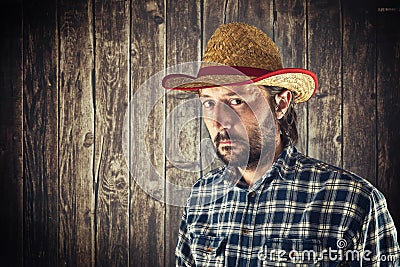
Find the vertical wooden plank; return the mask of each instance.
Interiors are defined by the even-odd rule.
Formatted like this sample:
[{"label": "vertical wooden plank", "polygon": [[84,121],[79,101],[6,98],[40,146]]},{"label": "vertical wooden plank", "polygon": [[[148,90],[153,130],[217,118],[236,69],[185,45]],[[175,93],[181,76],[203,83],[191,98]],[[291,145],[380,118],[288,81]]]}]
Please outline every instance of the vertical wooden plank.
[{"label": "vertical wooden plank", "polygon": [[129,266],[129,260],[129,176],[122,149],[122,139],[123,119],[128,103],[129,81],[129,21],[130,17],[129,6],[129,1],[95,1],[94,19],[96,36],[95,43],[95,131],[94,135],[95,141],[95,164],[94,169],[96,185],[96,213],[95,226],[97,231],[96,235],[96,266]]},{"label": "vertical wooden plank", "polygon": [[341,21],[341,12],[340,1],[331,1],[309,0],[307,9],[308,21],[308,68],[314,71],[319,78],[319,87],[314,97],[309,100],[308,104],[309,110],[308,132],[309,136],[308,143],[308,155],[338,166],[342,165],[341,153],[342,149],[342,89],[341,85],[342,75],[341,69],[342,65],[342,55],[341,48],[342,44]]},{"label": "vertical wooden plank", "polygon": [[343,6],[343,107],[343,167],[348,170],[352,171],[375,183],[376,171],[376,113],[375,62],[376,58],[375,33],[375,13],[374,0],[370,1],[344,1]]},{"label": "vertical wooden plank", "polygon": [[377,6],[377,85],[378,147],[378,179],[377,183],[378,187],[384,194],[387,200],[389,209],[394,220],[398,230],[400,226],[400,207],[398,203],[400,191],[400,181],[399,177],[400,161],[400,155],[398,151],[400,144],[400,133],[398,126],[400,119],[400,37],[400,32],[398,28],[400,24],[400,5],[386,5],[383,3]]},{"label": "vertical wooden plank", "polygon": [[23,210],[22,205],[23,198],[22,191],[23,174],[22,149],[22,108],[23,110],[22,92],[22,3],[14,2],[12,3],[0,3],[0,20],[1,24],[0,33],[2,40],[0,44],[0,149],[0,204],[0,235],[2,239],[0,254],[2,265],[9,266],[22,266],[22,214]]},{"label": "vertical wooden plank", "polygon": [[[204,49],[206,46],[208,41],[219,25],[224,23],[224,19],[225,21],[228,17],[228,21],[233,20],[230,18],[235,16],[231,13],[231,9],[226,8],[227,2],[232,2],[234,1],[216,0],[204,0],[203,6],[202,33],[203,38],[202,39],[202,45]],[[201,54],[203,55],[204,50]]]},{"label": "vertical wooden plank", "polygon": [[[169,1],[167,7],[167,66],[172,66],[176,64],[200,60],[201,56],[201,33],[200,10],[200,2],[194,0],[185,2]],[[189,121],[185,121],[186,125],[181,124],[185,118],[200,118],[199,107],[193,106],[182,109],[179,108],[187,99],[180,97],[186,93],[175,92],[177,93],[171,93],[166,96],[166,116],[170,116],[169,123],[166,127],[166,152],[174,158],[174,153],[169,153],[171,149],[179,147],[182,151],[183,155],[195,162],[199,162],[200,154],[200,124],[197,120]],[[173,266],[175,262],[174,254],[182,212],[182,208],[168,205],[166,208],[166,220],[165,224],[166,230],[165,244],[166,250],[166,266]],[[171,158],[166,160],[166,179],[173,184],[177,185],[188,186],[192,185],[196,179],[200,176],[199,169],[200,163],[191,170],[183,170],[171,163],[171,161],[181,161],[185,159]],[[167,203],[171,197],[176,197],[176,192],[172,188],[167,186],[166,191]],[[174,108],[178,108],[177,112],[173,112]],[[182,196],[183,199],[189,196]]]},{"label": "vertical wooden plank", "polygon": [[248,0],[250,1],[243,0],[239,0],[238,3],[239,8],[237,21],[244,22],[253,25],[257,27],[263,31],[273,40],[274,7],[274,1],[266,1]]},{"label": "vertical wooden plank", "polygon": [[[293,0],[289,1],[275,1],[275,18],[273,30],[275,42],[280,49],[283,65],[285,67],[306,68],[307,41],[306,26],[306,2],[302,0]],[[298,143],[296,145],[299,151],[306,152],[307,148],[307,104],[297,104],[295,108],[298,120],[297,126],[299,137]]]},{"label": "vertical wooden plank", "polygon": [[[152,76],[164,68],[165,26],[164,1],[156,0],[134,2],[132,7],[131,48],[131,80],[132,88],[130,102],[130,149],[131,196],[130,201],[130,266],[164,266],[164,235],[165,227],[164,223],[165,209],[164,203],[154,198],[141,183],[150,184],[152,180],[164,181],[164,161],[162,128],[164,116],[164,102],[161,94],[161,99],[156,99],[156,91],[164,89],[153,86],[140,87]],[[146,109],[151,105],[152,114],[146,114]],[[165,189],[163,182],[160,186],[163,194]],[[145,149],[139,145],[141,142],[146,143]],[[158,170],[157,174],[153,173],[154,168]],[[144,135],[146,140],[142,140]]]},{"label": "vertical wooden plank", "polygon": [[92,74],[94,57],[93,52],[92,13],[92,8],[88,0],[72,1],[74,2],[61,0],[59,6],[60,59],[59,126],[59,173],[60,177],[59,210],[60,221],[59,236],[60,244],[59,255],[61,264],[71,266],[87,266],[94,265],[94,211],[93,170],[94,117]]},{"label": "vertical wooden plank", "polygon": [[23,31],[24,96],[24,119],[23,123],[24,133],[23,139],[24,145],[24,215],[23,238],[24,266],[58,266],[58,241],[58,194],[59,190],[58,175],[58,79],[58,38],[56,12],[56,3],[52,1],[43,1],[39,3],[33,2],[24,2]]}]

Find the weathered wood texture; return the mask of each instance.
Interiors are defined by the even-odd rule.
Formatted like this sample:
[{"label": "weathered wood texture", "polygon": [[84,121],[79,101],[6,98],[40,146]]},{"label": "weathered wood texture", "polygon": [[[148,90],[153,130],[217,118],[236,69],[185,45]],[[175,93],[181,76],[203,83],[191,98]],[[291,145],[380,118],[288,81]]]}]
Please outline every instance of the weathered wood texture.
[{"label": "weathered wood texture", "polygon": [[[131,121],[129,150],[131,159],[130,171],[131,175],[130,222],[130,266],[163,266],[165,257],[164,249],[165,245],[165,206],[162,201],[155,199],[153,195],[147,194],[143,184],[159,186],[160,190],[156,190],[157,195],[162,198],[165,191],[165,184],[157,184],[164,179],[164,162],[162,125],[165,111],[163,97],[158,98],[154,90],[155,83],[150,83],[151,87],[140,87],[143,83],[156,73],[163,70],[165,57],[164,53],[165,45],[165,18],[163,1],[143,1],[133,5],[131,25],[131,63],[131,94],[130,115],[134,117],[128,120]],[[151,112],[149,116],[141,115],[147,112],[145,108],[149,108]],[[142,126],[147,124],[147,128]]]},{"label": "weathered wood texture", "polygon": [[94,204],[93,163],[94,117],[92,73],[94,67],[93,46],[93,33],[90,24],[92,20],[92,7],[85,1],[76,1],[72,4],[62,0],[58,8],[59,17],[60,53],[60,60],[59,73],[60,77],[59,90],[59,186],[59,252],[60,264],[75,266],[90,266],[94,258]]},{"label": "weathered wood texture", "polygon": [[23,63],[24,67],[23,86],[23,167],[23,213],[23,264],[27,266],[56,266],[60,265],[59,250],[59,200],[58,196],[60,191],[58,162],[59,156],[58,151],[59,133],[58,129],[59,117],[59,107],[58,84],[59,80],[58,39],[56,4],[52,1],[44,1],[39,5],[33,2],[25,2],[23,9]]},{"label": "weathered wood texture", "polygon": [[[200,106],[191,100],[195,95],[183,92],[171,92],[166,95],[166,129],[165,134],[166,168],[165,172],[166,180],[171,183],[166,183],[166,201],[170,202],[174,199],[182,198],[182,201],[189,196],[184,194],[177,186],[188,187],[195,182],[200,175],[200,124],[198,119],[200,115]],[[170,67],[181,63],[197,61],[201,60],[201,15],[200,2],[195,0],[188,1],[169,1],[166,10],[167,25],[166,46],[166,66]],[[173,266],[175,263],[174,253],[183,209],[180,206],[166,205],[165,224],[166,229],[165,234],[165,262],[166,266]],[[185,25],[182,27],[175,27],[178,25]],[[182,202],[186,205],[186,200]]]},{"label": "weathered wood texture", "polygon": [[[376,54],[376,35],[374,25],[376,25],[375,7],[373,1],[347,1],[343,6],[342,16],[343,24],[343,63],[342,72],[343,78],[342,91],[343,121],[342,134],[343,138],[342,151],[342,157],[343,167],[360,175],[373,182],[376,182],[376,168],[377,164],[376,149],[377,126],[376,113],[376,70],[375,66]],[[364,118],[360,120],[360,115]]]},{"label": "weathered wood texture", "polygon": [[400,226],[400,206],[398,205],[400,189],[399,168],[400,170],[400,155],[399,151],[400,145],[400,132],[398,128],[400,120],[400,32],[397,25],[400,25],[400,5],[397,5],[397,9],[389,8],[383,4],[378,6],[377,11],[377,39],[377,60],[376,64],[377,76],[376,82],[377,90],[377,130],[378,134],[377,143],[377,159],[378,165],[375,183],[380,190],[385,194],[388,204],[389,209],[395,221],[398,232],[398,241],[400,238],[399,234]]},{"label": "weathered wood texture", "polygon": [[307,42],[308,49],[307,58],[307,67],[312,70],[317,74],[319,81],[319,87],[313,98],[308,101],[307,134],[307,148],[306,153],[321,160],[331,163],[338,166],[342,165],[341,149],[342,141],[342,70],[341,72],[342,61],[341,38],[342,40],[341,17],[341,9],[339,0],[325,1],[312,0],[307,2],[307,10],[308,18],[307,27],[308,31]]},{"label": "weathered wood texture", "polygon": [[95,261],[100,266],[129,266],[129,208],[130,186],[129,171],[123,153],[122,131],[125,111],[128,106],[129,98],[129,70],[130,14],[129,1],[99,1],[94,2],[93,8],[95,33],[95,66],[94,85],[95,111],[94,150],[95,200],[96,254]]},{"label": "weathered wood texture", "polygon": [[[185,190],[174,186],[189,187],[199,175],[220,163],[214,162],[201,173],[201,169],[211,162],[199,142],[209,136],[199,119],[200,111],[196,103],[185,104],[191,97],[180,92],[160,94],[159,82],[148,82],[153,74],[162,75],[165,68],[181,63],[200,60],[208,39],[220,23],[240,21],[256,25],[265,31],[280,47],[285,67],[307,67],[318,74],[320,85],[315,96],[309,103],[297,106],[299,122],[299,149],[309,155],[350,170],[368,179],[384,193],[396,225],[400,228],[400,209],[396,204],[400,190],[399,170],[400,166],[400,133],[397,126],[400,119],[400,32],[397,28],[400,22],[400,5],[398,1],[381,1],[297,0],[275,1],[210,0],[172,1],[151,0],[143,1],[58,0],[53,1],[1,3],[0,88],[0,105],[1,241],[8,246],[2,249],[2,260],[10,266],[174,266],[174,253],[182,208],[166,204],[184,196]],[[146,81],[145,94],[139,94]]]}]

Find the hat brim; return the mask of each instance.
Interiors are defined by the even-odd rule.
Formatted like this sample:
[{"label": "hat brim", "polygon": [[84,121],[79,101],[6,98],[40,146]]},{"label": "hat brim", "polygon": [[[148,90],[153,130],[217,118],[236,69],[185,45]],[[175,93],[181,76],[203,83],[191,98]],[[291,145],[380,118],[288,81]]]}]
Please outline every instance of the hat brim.
[{"label": "hat brim", "polygon": [[226,86],[236,86],[250,84],[269,86],[277,86],[287,89],[293,93],[295,103],[307,102],[315,93],[318,86],[318,82],[316,74],[308,70],[299,68],[284,68],[278,70],[269,72],[257,77],[250,77],[246,75],[220,75],[196,77],[183,74],[170,74],[164,77],[162,84],[163,87],[168,90],[174,90],[195,91],[208,88]]}]

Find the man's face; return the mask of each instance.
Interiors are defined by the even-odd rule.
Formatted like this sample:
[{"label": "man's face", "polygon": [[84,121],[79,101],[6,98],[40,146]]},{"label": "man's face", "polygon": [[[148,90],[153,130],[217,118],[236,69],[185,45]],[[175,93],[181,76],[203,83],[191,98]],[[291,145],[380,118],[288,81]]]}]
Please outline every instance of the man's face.
[{"label": "man's face", "polygon": [[204,122],[215,145],[217,154],[224,163],[239,167],[243,167],[257,164],[261,158],[269,162],[273,159],[275,151],[275,122],[266,97],[266,93],[260,91],[263,90],[254,85],[245,85],[247,86],[224,87],[218,87],[203,89],[200,92],[200,99],[202,103]]}]

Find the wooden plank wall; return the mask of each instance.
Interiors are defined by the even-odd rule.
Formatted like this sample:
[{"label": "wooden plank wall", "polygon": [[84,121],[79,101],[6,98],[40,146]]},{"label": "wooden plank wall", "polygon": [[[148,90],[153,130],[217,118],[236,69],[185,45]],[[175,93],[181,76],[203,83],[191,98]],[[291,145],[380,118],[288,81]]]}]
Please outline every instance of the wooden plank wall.
[{"label": "wooden plank wall", "polygon": [[[152,167],[156,167],[165,181],[160,188],[161,199],[168,201],[174,197],[170,183],[189,186],[200,174],[201,156],[200,140],[207,137],[204,125],[197,119],[184,126],[175,123],[186,116],[199,117],[196,108],[176,112],[175,108],[188,99],[178,94],[169,94],[159,100],[148,118],[137,118],[147,123],[146,140],[147,153],[133,143],[129,145],[130,171],[125,161],[122,136],[124,115],[140,85],[153,75],[175,64],[199,60],[209,38],[219,24],[236,21],[246,22],[258,26],[274,39],[280,48],[285,66],[309,68],[318,74],[320,83],[316,96],[306,104],[297,106],[300,137],[298,148],[305,153],[354,172],[368,179],[384,193],[396,225],[400,229],[400,206],[396,205],[400,194],[400,132],[397,127],[400,120],[400,15],[400,1],[287,0],[283,1],[229,0],[211,0],[169,1],[100,0],[14,1],[1,1],[0,90],[0,166],[1,260],[8,266],[173,266],[175,245],[182,209],[149,196],[135,179],[153,179]],[[174,165],[180,158],[164,156],[172,147],[180,147],[184,156],[193,160],[194,171],[190,172]],[[130,136],[142,130],[131,124]],[[161,124],[170,116],[164,132]],[[144,104],[152,100],[141,98]]]}]

